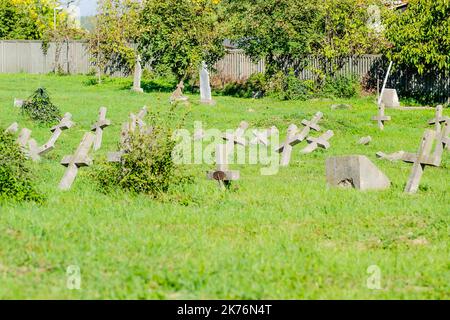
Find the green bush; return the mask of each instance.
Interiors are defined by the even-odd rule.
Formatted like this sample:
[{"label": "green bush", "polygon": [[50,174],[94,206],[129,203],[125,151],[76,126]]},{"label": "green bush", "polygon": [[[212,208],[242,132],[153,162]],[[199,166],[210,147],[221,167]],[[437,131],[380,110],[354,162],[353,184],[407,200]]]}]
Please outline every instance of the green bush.
[{"label": "green bush", "polygon": [[38,88],[24,103],[22,106],[22,113],[27,115],[33,120],[41,123],[50,125],[58,122],[61,118],[61,113],[58,107],[53,104],[45,88]]},{"label": "green bush", "polygon": [[8,133],[4,133],[4,129],[0,129],[0,202],[7,200],[20,202],[25,201],[34,201],[38,203],[44,202],[44,196],[37,192],[33,181],[33,177],[31,169],[28,165],[28,162],[19,145],[17,144],[13,135]]},{"label": "green bush", "polygon": [[166,125],[156,124],[153,123],[152,130],[145,130],[132,133],[125,143],[119,146],[119,150],[125,150],[120,162],[114,163],[104,163],[98,166],[98,168],[93,174],[98,183],[101,190],[108,193],[117,188],[136,194],[145,194],[153,197],[158,198],[168,191],[171,186],[186,182],[187,178],[182,176],[176,166],[172,157],[172,153],[175,147],[175,142],[172,138],[173,129],[168,127],[167,123],[175,123],[173,118],[166,121]]},{"label": "green bush", "polygon": [[249,98],[260,97],[264,95],[266,91],[267,83],[266,76],[261,73],[255,73],[249,77],[246,81],[240,82],[234,82],[226,84],[223,90],[222,89],[222,94],[230,96],[238,97],[243,98]]},{"label": "green bush", "polygon": [[295,74],[292,69],[287,76],[280,72],[270,79],[268,92],[270,96],[274,96],[282,100],[306,100],[314,96],[315,92],[315,83],[310,80],[300,80]]},{"label": "green bush", "polygon": [[329,77],[325,79],[325,83],[321,91],[322,96],[334,98],[351,98],[355,97],[359,95],[361,91],[361,87],[360,82],[357,76],[353,75],[346,76],[342,75],[337,76],[333,78]]}]

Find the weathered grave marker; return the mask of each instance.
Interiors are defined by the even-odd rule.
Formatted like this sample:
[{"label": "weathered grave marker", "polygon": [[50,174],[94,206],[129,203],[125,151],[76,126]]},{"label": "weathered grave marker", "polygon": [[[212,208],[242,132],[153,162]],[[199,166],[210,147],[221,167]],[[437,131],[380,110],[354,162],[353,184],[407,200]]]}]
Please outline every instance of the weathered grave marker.
[{"label": "weathered grave marker", "polygon": [[3,132],[8,133],[14,134],[18,132],[19,126],[17,122],[15,122],[9,126],[9,127]]},{"label": "weathered grave marker", "polygon": [[23,105],[24,104],[24,100],[22,100],[14,98],[14,102],[13,106],[19,108],[21,108]]},{"label": "weathered grave marker", "polygon": [[276,150],[278,153],[282,153],[280,164],[281,166],[285,166],[289,165],[293,147],[298,144],[305,140],[309,134],[311,130],[320,131],[321,129],[318,123],[323,117],[323,112],[317,112],[313,117],[311,121],[305,120],[307,119],[302,120],[302,124],[304,127],[299,134],[297,126],[293,124],[289,126],[286,141]]},{"label": "weathered grave marker", "polygon": [[382,131],[384,128],[384,122],[386,121],[390,121],[391,119],[391,117],[385,115],[385,108],[384,104],[380,104],[378,107],[378,115],[372,117],[372,121],[376,121],[378,122],[378,126]]},{"label": "weathered grave marker", "polygon": [[428,121],[428,124],[431,125],[435,125],[435,130],[438,135],[441,131],[441,123],[445,123],[445,122],[450,120],[450,118],[446,117],[445,117],[442,115],[443,111],[443,107],[442,105],[438,105],[436,108],[436,111],[435,118]]},{"label": "weathered grave marker", "polygon": [[370,143],[372,140],[371,136],[366,136],[368,137],[362,137],[358,142],[358,144],[365,145],[371,144]]},{"label": "weathered grave marker", "polygon": [[142,88],[141,88],[142,68],[141,63],[141,59],[140,55],[137,55],[135,64],[134,75],[132,91],[139,93],[143,93],[144,92]]},{"label": "weathered grave marker", "polygon": [[28,142],[28,147],[27,156],[32,159],[32,161],[36,162],[40,161],[40,157],[39,153],[40,149],[35,139],[30,139]]},{"label": "weathered grave marker", "polygon": [[51,132],[53,133],[49,140],[40,148],[38,153],[41,157],[42,156],[53,150],[56,142],[60,136],[62,132],[63,131],[71,128],[74,124],[75,123],[71,121],[72,116],[70,113],[66,113],[59,123],[59,124],[51,128]]},{"label": "weathered grave marker", "polygon": [[62,165],[68,167],[59,185],[59,189],[63,190],[67,190],[71,188],[71,186],[77,175],[79,167],[88,166],[92,165],[92,159],[88,158],[88,154],[93,144],[96,136],[88,131],[84,136],[81,142],[74,155],[64,157],[61,163]]},{"label": "weathered grave marker", "polygon": [[179,81],[181,82],[178,84],[176,89],[172,94],[170,98],[170,103],[181,102],[183,102],[188,101],[188,97],[183,95],[184,83],[183,81]]},{"label": "weathered grave marker", "polygon": [[396,89],[390,89],[386,88],[383,93],[381,103],[382,103],[388,108],[396,108],[400,107],[400,104],[398,96]]},{"label": "weathered grave marker", "polygon": [[434,155],[439,159],[441,159],[444,151],[446,149],[450,150],[450,119],[449,119],[443,123],[443,127],[439,133],[437,133],[436,141],[436,145]]},{"label": "weathered grave marker", "polygon": [[21,147],[24,150],[28,149],[27,148],[28,142],[30,138],[32,131],[26,128],[23,128],[20,132],[18,137],[17,142]]},{"label": "weathered grave marker", "polygon": [[436,137],[436,132],[431,130],[426,130],[424,134],[417,154],[405,153],[402,160],[406,162],[413,163],[412,171],[408,181],[405,188],[405,193],[414,193],[418,190],[421,178],[424,172],[425,166],[440,166],[441,159],[435,155],[432,155],[431,153],[433,146],[434,141]]},{"label": "weathered grave marker", "polygon": [[201,98],[200,102],[205,104],[209,104],[211,105],[215,103],[213,99],[212,99],[210,82],[210,78],[206,63],[203,61],[201,66],[200,73],[200,92]]},{"label": "weathered grave marker", "polygon": [[252,131],[254,137],[250,142],[250,144],[254,145],[261,144],[265,146],[269,146],[269,142],[268,140],[271,135],[278,133],[278,131],[277,127],[273,126],[272,127],[266,130],[260,131],[256,129]]},{"label": "weathered grave marker", "polygon": [[246,146],[246,141],[244,136],[245,132],[249,126],[249,125],[246,121],[242,121],[239,126],[235,131],[234,133],[225,133],[222,138],[227,141],[229,145],[238,144],[242,146]]},{"label": "weathered grave marker", "polygon": [[313,137],[309,137],[307,138],[308,146],[307,146],[300,152],[305,154],[310,153],[314,151],[319,147],[326,149],[330,148],[330,143],[327,141],[330,139],[334,136],[334,132],[331,130],[326,131],[324,134],[317,138]]},{"label": "weathered grave marker", "polygon": [[102,142],[103,133],[103,129],[111,124],[110,120],[106,119],[107,108],[105,107],[101,107],[99,111],[99,117],[97,122],[92,126],[91,131],[95,131],[95,140],[93,148],[94,152],[100,149]]},{"label": "weathered grave marker", "polygon": [[327,181],[330,186],[349,187],[355,188],[361,190],[383,190],[389,188],[390,182],[386,175],[373,164],[366,156],[357,155],[355,156],[331,157],[326,160],[326,169]]},{"label": "weathered grave marker", "polygon": [[239,179],[240,175],[239,171],[230,171],[228,166],[229,146],[228,144],[220,144],[216,146],[216,170],[208,172],[207,175],[208,179],[215,180],[219,183],[219,187],[222,189],[229,186],[231,182]]}]

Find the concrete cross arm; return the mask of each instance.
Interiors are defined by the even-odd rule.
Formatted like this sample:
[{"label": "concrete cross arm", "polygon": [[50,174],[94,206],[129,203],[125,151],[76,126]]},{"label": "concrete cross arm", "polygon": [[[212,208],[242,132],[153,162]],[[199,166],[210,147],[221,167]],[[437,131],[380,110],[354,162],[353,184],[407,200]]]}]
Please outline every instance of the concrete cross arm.
[{"label": "concrete cross arm", "polygon": [[375,116],[373,116],[372,119],[374,121],[389,121],[391,120],[391,116],[379,115]]},{"label": "concrete cross arm", "polygon": [[61,164],[62,165],[67,167],[72,164],[76,165],[78,167],[92,166],[93,161],[90,157],[86,156],[77,156],[79,157],[68,155],[70,156],[66,156],[62,159]]},{"label": "concrete cross arm", "polygon": [[441,159],[440,158],[433,155],[422,155],[418,160],[418,155],[414,153],[407,153],[405,152],[402,156],[402,161],[409,163],[415,163],[417,160],[421,165],[426,165],[438,167],[440,166]]},{"label": "concrete cross arm", "polygon": [[94,131],[98,129],[103,129],[111,125],[111,121],[107,119],[103,120],[101,120],[96,123],[91,127],[91,131]]},{"label": "concrete cross arm", "polygon": [[316,131],[320,131],[321,130],[320,126],[316,123],[312,122],[314,121],[309,121],[305,119],[306,120],[302,120],[301,124],[305,126],[306,127],[310,127],[308,128],[312,129]]},{"label": "concrete cross arm", "polygon": [[74,126],[75,123],[72,120],[71,122],[72,114],[70,113],[68,111],[60,121],[58,125],[52,127],[50,130],[52,132],[56,131],[57,129],[64,130],[69,129]]}]

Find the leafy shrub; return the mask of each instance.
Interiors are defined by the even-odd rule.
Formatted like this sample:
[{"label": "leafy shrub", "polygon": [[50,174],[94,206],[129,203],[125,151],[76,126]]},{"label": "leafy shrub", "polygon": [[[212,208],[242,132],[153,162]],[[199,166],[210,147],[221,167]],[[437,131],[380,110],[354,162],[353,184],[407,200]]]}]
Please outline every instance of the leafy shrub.
[{"label": "leafy shrub", "polygon": [[313,81],[307,80],[301,80],[296,76],[292,70],[291,70],[287,76],[282,73],[277,74],[270,80],[269,89],[269,94],[278,98],[282,100],[306,100],[312,97],[315,93],[315,85]]},{"label": "leafy shrub", "polygon": [[[175,142],[172,138],[173,129],[168,127],[167,125],[153,124],[152,130],[143,130],[132,133],[125,143],[119,146],[121,150],[125,150],[120,162],[114,163],[102,163],[93,174],[99,185],[101,190],[108,193],[117,187],[125,191],[137,194],[145,194],[153,197],[158,198],[168,191],[171,186],[186,182],[188,178],[182,176],[178,170],[172,158],[172,153],[175,147]],[[174,123],[174,118],[166,119],[166,123]]]},{"label": "leafy shrub", "polygon": [[265,75],[261,73],[256,73],[251,75],[249,79],[243,82],[233,82],[226,84],[222,92],[225,95],[244,98],[249,98],[260,97],[264,95],[266,91],[267,87],[267,81]]},{"label": "leafy shrub", "polygon": [[44,198],[41,194],[36,191],[31,170],[28,164],[27,160],[20,147],[16,142],[12,134],[6,133],[0,128],[0,202],[7,200],[18,201],[16,202],[29,201],[34,201],[39,203],[43,202]]},{"label": "leafy shrub", "polygon": [[333,78],[329,77],[325,79],[325,83],[322,89],[322,94],[323,96],[339,98],[352,98],[357,96],[360,94],[361,90],[360,82],[357,76],[353,75],[339,75]]},{"label": "leafy shrub", "polygon": [[38,88],[24,103],[22,106],[22,113],[27,115],[33,120],[45,124],[53,124],[61,119],[61,113],[58,107],[53,104],[50,99],[48,93],[45,88]]}]

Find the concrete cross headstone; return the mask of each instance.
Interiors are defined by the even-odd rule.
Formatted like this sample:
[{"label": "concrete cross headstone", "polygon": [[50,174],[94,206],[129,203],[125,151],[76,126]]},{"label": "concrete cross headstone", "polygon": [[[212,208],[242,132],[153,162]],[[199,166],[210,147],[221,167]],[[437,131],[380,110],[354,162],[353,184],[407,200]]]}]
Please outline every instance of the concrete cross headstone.
[{"label": "concrete cross headstone", "polygon": [[432,130],[426,130],[424,134],[417,154],[405,153],[402,160],[406,162],[413,163],[412,171],[409,178],[405,188],[405,193],[416,193],[419,187],[420,181],[424,171],[425,166],[440,166],[441,159],[435,155],[432,155],[431,153],[433,146],[434,141],[436,137],[436,132]]},{"label": "concrete cross headstone", "polygon": [[378,126],[382,131],[384,128],[384,122],[386,121],[390,121],[391,119],[391,117],[385,115],[385,108],[384,104],[380,104],[378,107],[378,115],[372,117],[372,121],[376,121],[378,122]]},{"label": "concrete cross headstone", "polygon": [[40,157],[39,153],[40,149],[35,139],[30,139],[28,142],[28,151],[27,153],[28,157],[32,159],[32,161],[36,162],[40,161]]},{"label": "concrete cross headstone", "polygon": [[210,77],[207,66],[205,62],[202,62],[201,68],[200,71],[200,92],[201,98],[200,102],[206,104],[214,104],[214,100],[212,98],[210,82]]},{"label": "concrete cross headstone", "polygon": [[331,146],[328,140],[332,138],[334,136],[334,132],[331,130],[326,131],[324,134],[317,138],[315,137],[309,137],[307,138],[308,146],[307,146],[300,152],[305,154],[310,153],[314,151],[319,147],[324,148],[322,149],[327,149]]},{"label": "concrete cross headstone", "polygon": [[239,179],[240,175],[239,171],[230,171],[228,166],[229,146],[228,144],[220,144],[216,146],[216,170],[208,172],[207,175],[208,179],[215,180],[219,183],[219,187],[222,189],[229,186],[231,182]]},{"label": "concrete cross headstone", "polygon": [[287,132],[287,136],[285,142],[279,147],[275,150],[279,153],[282,153],[282,155],[280,163],[281,166],[287,166],[289,165],[292,152],[294,146],[300,142],[296,137],[296,136],[298,132],[298,127],[294,124],[292,124],[288,127]]},{"label": "concrete cross headstone", "polygon": [[439,105],[436,107],[436,111],[435,118],[428,121],[428,124],[431,125],[435,125],[435,130],[437,134],[439,134],[441,130],[441,123],[445,123],[446,121],[450,120],[450,118],[446,117],[445,117],[442,115],[443,111],[443,107],[442,105]]},{"label": "concrete cross headstone", "polygon": [[246,146],[246,140],[244,136],[246,130],[248,129],[249,125],[246,121],[242,121],[237,129],[236,129],[234,133],[225,133],[222,138],[227,141],[228,141],[228,144],[232,144],[230,145],[237,144],[242,146]]},{"label": "concrete cross headstone", "polygon": [[92,159],[87,156],[93,144],[95,139],[95,135],[88,131],[84,136],[74,155],[64,157],[61,163],[62,165],[68,167],[59,185],[59,189],[63,190],[67,190],[71,188],[71,186],[77,175],[79,167],[88,166],[92,165]]},{"label": "concrete cross headstone", "polygon": [[273,126],[271,128],[261,131],[260,131],[256,129],[252,131],[254,137],[250,142],[250,144],[254,145],[261,144],[265,146],[269,146],[269,137],[279,132],[277,127]]},{"label": "concrete cross headstone", "polygon": [[288,128],[288,132],[287,137],[285,143],[276,149],[277,152],[282,153],[281,162],[280,161],[281,166],[285,166],[289,165],[293,147],[298,144],[305,140],[312,130],[318,131],[322,130],[318,124],[323,116],[323,112],[317,112],[313,117],[311,121],[305,120],[307,119],[302,120],[302,124],[304,127],[300,133],[298,133],[298,129],[296,125],[292,125]]},{"label": "concrete cross headstone", "polygon": [[133,86],[132,91],[140,93],[143,93],[143,89],[141,88],[142,68],[141,63],[141,59],[140,55],[137,55],[135,64],[134,73]]},{"label": "concrete cross headstone", "polygon": [[59,123],[59,124],[51,128],[52,135],[48,141],[40,148],[38,153],[41,157],[42,156],[53,150],[56,142],[60,136],[62,132],[63,131],[69,129],[74,126],[74,122],[71,121],[72,116],[70,113],[66,113]]},{"label": "concrete cross headstone", "polygon": [[95,151],[99,150],[102,144],[103,130],[103,129],[111,124],[110,120],[106,119],[107,108],[105,107],[101,107],[99,111],[99,114],[98,121],[92,126],[91,131],[95,131],[95,141],[93,146],[93,150]]},{"label": "concrete cross headstone", "polygon": [[444,122],[441,131],[437,134],[435,151],[434,153],[437,158],[441,159],[442,156],[445,149],[446,149],[450,150],[450,119],[448,119],[448,120]]},{"label": "concrete cross headstone", "polygon": [[19,126],[17,122],[15,122],[9,126],[9,127],[3,132],[8,133],[14,134],[18,132],[19,128]]}]

